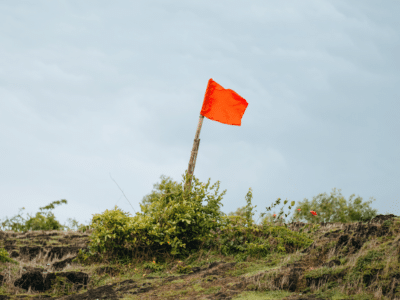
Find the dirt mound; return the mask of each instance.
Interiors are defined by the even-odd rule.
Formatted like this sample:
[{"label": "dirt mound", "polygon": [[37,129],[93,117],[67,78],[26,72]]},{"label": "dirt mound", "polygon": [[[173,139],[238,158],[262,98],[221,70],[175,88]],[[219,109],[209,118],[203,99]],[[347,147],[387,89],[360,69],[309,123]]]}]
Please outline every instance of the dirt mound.
[{"label": "dirt mound", "polygon": [[[0,231],[0,247],[4,247],[18,264],[7,263],[0,266],[8,266],[0,269],[0,281],[8,292],[9,296],[0,296],[0,300],[9,299],[11,294],[20,299],[30,299],[41,296],[50,299],[121,299],[130,295],[134,295],[149,299],[232,299],[245,291],[288,291],[290,295],[278,299],[291,300],[308,300],[331,299],[321,294],[333,289],[346,289],[346,300],[359,292],[360,287],[369,294],[378,293],[388,299],[400,299],[400,220],[394,215],[379,215],[368,222],[359,222],[350,224],[332,223],[322,223],[320,228],[313,235],[313,244],[303,249],[297,249],[288,241],[285,245],[287,253],[266,259],[252,260],[248,259],[244,262],[228,261],[221,256],[220,260],[211,262],[207,261],[208,257],[189,263],[180,261],[173,267],[157,272],[149,267],[142,267],[104,264],[84,266],[73,261],[80,249],[87,249],[90,232],[83,233],[58,231],[17,233]],[[288,229],[297,233],[305,224],[297,222],[288,225]],[[57,295],[49,293],[57,289]]]},{"label": "dirt mound", "polygon": [[[315,289],[329,283],[342,282],[347,275],[355,269],[351,267],[347,267],[335,268],[337,266],[341,266],[341,260],[337,258],[330,260],[330,257],[348,258],[356,256],[365,243],[372,239],[376,239],[390,236],[389,226],[382,225],[385,221],[389,221],[393,222],[396,217],[395,215],[378,215],[373,219],[366,223],[357,222],[352,224],[330,223],[320,223],[321,227],[317,234],[318,238],[307,248],[301,251],[304,255],[296,262],[288,264],[281,268],[281,272],[274,278],[273,283],[266,285],[270,288],[276,288],[298,293],[307,288]],[[400,280],[400,273],[396,272],[388,275],[388,283],[384,295],[392,299]],[[372,286],[374,280],[375,287],[377,284],[376,277],[371,275],[362,277],[362,284],[366,287]],[[395,254],[397,263],[399,263],[400,257],[399,245],[400,245],[399,237],[397,234],[396,245],[393,249],[397,249]],[[294,296],[296,295],[284,299],[290,300],[309,299],[319,299],[312,296]],[[248,280],[248,282],[260,281],[261,278],[265,278],[269,271],[258,275]],[[306,271],[314,269],[313,276],[305,276]],[[299,229],[299,224],[293,224],[293,230]],[[333,267],[336,272],[332,272]],[[400,294],[396,296],[400,298]]]},{"label": "dirt mound", "polygon": [[[8,284],[27,291],[30,290],[40,292],[44,292],[52,289],[57,277],[71,286],[77,291],[87,286],[89,275],[82,272],[71,271],[67,272],[53,272],[63,270],[66,266],[71,265],[73,260],[80,249],[86,249],[89,233],[76,235],[76,233],[70,234],[60,231],[51,231],[47,232],[41,231],[33,231],[22,233],[18,233],[7,231],[0,231],[1,246],[10,253],[10,257],[19,263],[19,267],[12,272],[10,269],[3,271],[0,277],[0,281],[1,285]],[[31,267],[37,264],[41,267]]]}]

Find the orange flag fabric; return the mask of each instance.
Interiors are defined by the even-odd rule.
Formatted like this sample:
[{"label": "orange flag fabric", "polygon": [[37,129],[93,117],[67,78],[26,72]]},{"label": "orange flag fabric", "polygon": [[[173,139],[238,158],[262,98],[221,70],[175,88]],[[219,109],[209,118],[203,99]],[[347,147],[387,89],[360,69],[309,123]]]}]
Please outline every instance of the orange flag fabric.
[{"label": "orange flag fabric", "polygon": [[225,89],[220,85],[212,79],[209,79],[208,84],[203,103],[202,109],[200,113],[202,116],[206,117],[211,120],[217,121],[225,124],[241,126],[241,120],[244,113],[248,105],[247,101],[239,95],[234,91],[230,89]]}]

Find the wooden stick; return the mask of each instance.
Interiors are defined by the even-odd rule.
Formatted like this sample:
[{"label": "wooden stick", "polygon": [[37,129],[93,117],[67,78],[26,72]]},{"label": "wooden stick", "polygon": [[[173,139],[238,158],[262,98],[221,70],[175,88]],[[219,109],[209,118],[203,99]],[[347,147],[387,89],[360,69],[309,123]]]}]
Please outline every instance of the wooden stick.
[{"label": "wooden stick", "polygon": [[193,175],[194,174],[194,170],[196,162],[198,152],[200,141],[199,137],[204,117],[205,116],[200,115],[198,124],[192,149],[191,154],[191,155],[188,167],[188,172],[187,170],[188,176],[187,181],[185,185],[185,192],[190,191],[191,187],[192,174]]}]

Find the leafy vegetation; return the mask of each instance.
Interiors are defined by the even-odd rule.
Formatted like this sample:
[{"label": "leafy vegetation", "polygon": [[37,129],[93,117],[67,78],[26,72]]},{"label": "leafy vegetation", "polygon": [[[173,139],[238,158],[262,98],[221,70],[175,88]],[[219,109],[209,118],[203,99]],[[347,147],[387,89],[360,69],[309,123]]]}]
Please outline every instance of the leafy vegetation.
[{"label": "leafy vegetation", "polygon": [[[87,252],[80,251],[79,259],[84,262],[104,259],[107,255],[119,260],[137,259],[162,261],[167,257],[187,257],[204,247],[212,248],[222,255],[236,255],[239,261],[251,257],[264,257],[272,253],[284,253],[286,243],[299,247],[305,247],[312,243],[311,234],[319,228],[320,220],[334,222],[364,221],[376,216],[376,210],[368,209],[368,203],[361,204],[362,198],[358,197],[353,203],[347,204],[343,196],[320,194],[310,204],[307,199],[296,207],[297,211],[292,220],[305,219],[312,228],[307,231],[308,227],[302,228],[300,232],[289,232],[285,222],[286,230],[278,229],[273,225],[282,225],[282,220],[278,219],[284,214],[282,209],[277,218],[272,218],[271,215],[261,214],[261,224],[257,224],[253,219],[255,206],[252,206],[252,191],[250,187],[246,197],[247,205],[227,215],[221,211],[221,202],[226,190],[218,195],[219,181],[210,187],[210,178],[205,185],[193,176],[192,188],[185,192],[183,187],[189,176],[186,171],[181,184],[173,181],[169,177],[161,176],[161,183],[155,184],[152,192],[144,197],[140,203],[141,211],[132,216],[115,206],[114,210],[106,210],[103,214],[94,214],[90,225],[79,225],[77,221],[69,219],[72,227],[60,224],[51,212],[44,214],[40,212],[26,220],[19,215],[2,223],[2,228],[15,231],[42,230],[70,230],[74,228],[81,231],[92,229],[90,244]],[[67,201],[63,199],[51,203],[39,210],[51,210]],[[274,204],[266,208],[267,212],[280,203],[279,197]],[[271,236],[279,242],[273,247],[270,242]],[[311,208],[320,213],[314,215],[307,213]],[[291,201],[289,209],[295,206],[295,201]],[[209,193],[215,188],[215,193]],[[284,206],[289,201],[285,199]],[[17,222],[19,217],[23,222]]]},{"label": "leafy vegetation", "polygon": [[10,258],[8,253],[4,248],[0,248],[0,262],[7,263],[5,262],[10,262],[15,264],[19,264],[17,262]]}]

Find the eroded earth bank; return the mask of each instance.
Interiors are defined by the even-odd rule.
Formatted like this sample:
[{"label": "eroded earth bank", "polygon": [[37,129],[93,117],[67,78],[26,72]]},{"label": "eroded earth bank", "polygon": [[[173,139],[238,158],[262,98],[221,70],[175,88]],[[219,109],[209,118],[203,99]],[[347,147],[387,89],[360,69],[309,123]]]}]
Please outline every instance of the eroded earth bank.
[{"label": "eroded earth bank", "polygon": [[[288,239],[285,244],[285,253],[275,254],[259,259],[248,257],[243,262],[234,257],[219,255],[210,249],[204,249],[181,261],[177,260],[161,263],[154,261],[147,262],[101,263],[84,264],[79,261],[78,250],[86,251],[91,231],[82,232],[46,231],[31,231],[23,233],[0,231],[0,248],[4,248],[13,261],[0,263],[0,299],[183,299],[279,299],[290,300],[323,299],[400,299],[400,218],[393,215],[379,215],[367,223],[358,222],[350,224],[332,223],[320,224],[320,228],[311,236],[313,241],[311,245],[300,250]],[[299,231],[305,224],[301,223],[288,224],[288,229],[293,232]],[[279,227],[282,232],[287,228]]]}]

